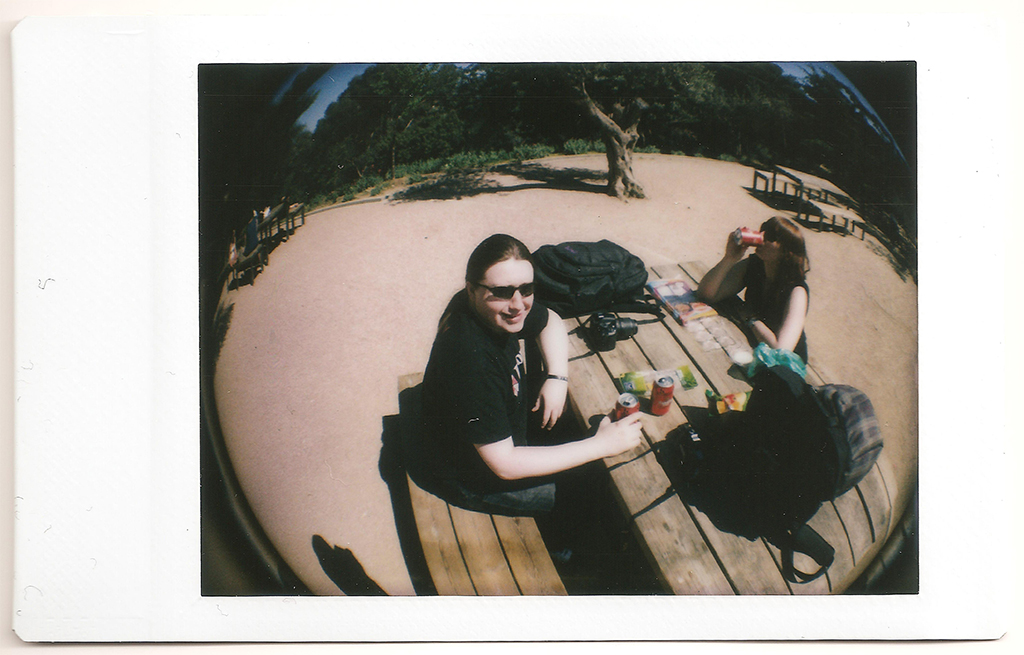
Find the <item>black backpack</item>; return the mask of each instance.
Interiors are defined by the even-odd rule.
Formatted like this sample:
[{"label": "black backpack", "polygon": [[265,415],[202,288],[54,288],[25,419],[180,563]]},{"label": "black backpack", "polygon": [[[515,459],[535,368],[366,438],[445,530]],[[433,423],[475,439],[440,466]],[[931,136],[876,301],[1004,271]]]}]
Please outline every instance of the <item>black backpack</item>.
[{"label": "black backpack", "polygon": [[[877,460],[883,445],[877,418],[866,394],[845,384],[813,387],[786,366],[762,368],[752,379],[753,389],[745,411],[710,417],[694,440],[690,430],[673,433],[660,449],[659,456],[682,495],[706,512],[719,528],[751,538],[765,537],[782,551],[783,575],[791,582],[810,582],[824,573],[834,560],[834,548],[806,523],[823,504],[845,493],[861,480]],[[793,565],[795,551],[810,556],[820,566],[816,572],[802,572]]]},{"label": "black backpack", "polygon": [[640,312],[659,314],[657,305],[641,302],[648,276],[644,262],[624,248],[607,240],[596,242],[571,242],[542,246],[533,253],[537,298],[565,319],[602,310]]}]

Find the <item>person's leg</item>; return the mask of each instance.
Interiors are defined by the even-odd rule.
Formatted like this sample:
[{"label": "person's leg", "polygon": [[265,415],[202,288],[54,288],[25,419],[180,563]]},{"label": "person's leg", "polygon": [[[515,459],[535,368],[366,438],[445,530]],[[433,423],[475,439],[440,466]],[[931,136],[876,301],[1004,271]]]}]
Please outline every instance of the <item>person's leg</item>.
[{"label": "person's leg", "polygon": [[532,486],[486,493],[474,492],[457,483],[442,492],[448,502],[468,510],[511,516],[529,516],[538,517],[550,513],[556,505],[556,487],[553,481]]}]

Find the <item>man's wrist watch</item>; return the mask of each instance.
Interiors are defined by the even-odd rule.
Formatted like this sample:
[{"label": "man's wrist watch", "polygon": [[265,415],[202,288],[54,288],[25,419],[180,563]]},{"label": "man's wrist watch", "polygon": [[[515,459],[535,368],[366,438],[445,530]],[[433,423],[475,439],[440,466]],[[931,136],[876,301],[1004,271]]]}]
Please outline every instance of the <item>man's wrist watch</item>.
[{"label": "man's wrist watch", "polygon": [[550,380],[554,379],[555,380],[560,380],[566,382],[568,382],[568,377],[564,376],[556,375],[552,374],[548,374],[546,379]]}]

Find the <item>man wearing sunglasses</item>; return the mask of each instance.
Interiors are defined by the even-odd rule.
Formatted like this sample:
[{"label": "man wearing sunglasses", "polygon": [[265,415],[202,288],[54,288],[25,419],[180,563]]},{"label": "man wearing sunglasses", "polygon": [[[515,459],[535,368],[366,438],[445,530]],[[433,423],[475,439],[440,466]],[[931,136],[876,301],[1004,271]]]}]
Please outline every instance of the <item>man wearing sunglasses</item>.
[{"label": "man wearing sunglasses", "polygon": [[[423,388],[424,438],[416,457],[424,482],[410,470],[417,482],[454,504],[477,510],[510,514],[540,514],[554,508],[556,475],[584,464],[629,450],[640,442],[639,415],[613,423],[607,417],[592,437],[553,445],[529,431],[529,411],[538,413],[540,429],[550,431],[564,411],[568,386],[568,337],[561,317],[534,299],[534,270],[529,250],[519,241],[507,235],[493,235],[480,244],[469,259],[465,288],[452,299],[442,318],[425,374]],[[528,375],[519,339],[536,344],[542,362],[539,391],[532,390],[537,364]]]}]

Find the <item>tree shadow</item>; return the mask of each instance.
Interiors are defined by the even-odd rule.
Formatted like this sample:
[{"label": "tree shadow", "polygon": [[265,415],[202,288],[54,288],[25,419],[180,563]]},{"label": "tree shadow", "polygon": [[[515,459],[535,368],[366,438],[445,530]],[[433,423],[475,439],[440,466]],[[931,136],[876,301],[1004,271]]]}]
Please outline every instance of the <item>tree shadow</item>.
[{"label": "tree shadow", "polygon": [[[411,202],[415,201],[460,199],[488,194],[505,193],[530,189],[545,189],[594,193],[610,195],[606,180],[607,176],[605,172],[582,168],[554,169],[541,164],[520,162],[501,165],[478,171],[448,173],[436,179],[427,181],[397,192],[391,196],[392,202]],[[523,181],[519,184],[502,184],[489,178],[490,174],[511,176]]]},{"label": "tree shadow", "polygon": [[778,211],[789,211],[799,215],[812,215],[820,217],[824,216],[820,208],[813,203],[803,198],[798,198],[791,195],[778,192],[768,192],[750,187],[743,187],[750,195],[764,204]]},{"label": "tree shadow", "polygon": [[384,596],[388,595],[374,580],[367,575],[364,569],[350,550],[336,546],[331,547],[321,535],[314,535],[311,540],[313,549],[317,556],[324,571],[343,593],[349,596]]}]

